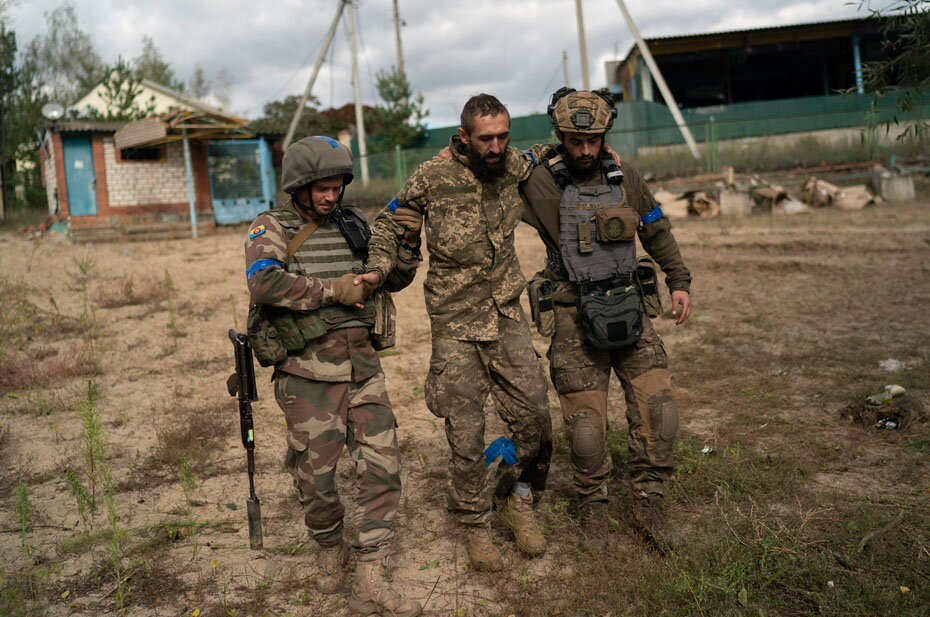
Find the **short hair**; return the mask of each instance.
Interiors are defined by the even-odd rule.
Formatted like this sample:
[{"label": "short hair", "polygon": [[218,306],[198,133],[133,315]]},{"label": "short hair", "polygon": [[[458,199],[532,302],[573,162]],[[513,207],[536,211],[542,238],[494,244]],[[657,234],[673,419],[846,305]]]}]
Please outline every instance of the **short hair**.
[{"label": "short hair", "polygon": [[462,110],[460,120],[460,124],[464,131],[469,134],[474,130],[475,124],[475,118],[479,116],[496,116],[501,113],[506,114],[509,118],[509,113],[505,106],[493,95],[482,93],[473,96],[466,102]]}]

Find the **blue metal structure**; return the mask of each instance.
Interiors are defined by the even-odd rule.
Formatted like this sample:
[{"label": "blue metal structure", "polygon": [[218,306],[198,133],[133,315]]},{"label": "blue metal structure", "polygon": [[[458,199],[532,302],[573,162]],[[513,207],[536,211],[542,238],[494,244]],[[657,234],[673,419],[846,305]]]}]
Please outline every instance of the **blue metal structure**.
[{"label": "blue metal structure", "polygon": [[85,216],[97,214],[96,180],[91,143],[91,138],[86,135],[63,135],[62,140],[63,158],[64,162],[69,216]]},{"label": "blue metal structure", "polygon": [[216,222],[220,224],[231,224],[253,220],[258,214],[273,207],[276,193],[271,151],[268,142],[261,138],[255,139],[211,140],[207,147],[207,154],[212,206]]}]

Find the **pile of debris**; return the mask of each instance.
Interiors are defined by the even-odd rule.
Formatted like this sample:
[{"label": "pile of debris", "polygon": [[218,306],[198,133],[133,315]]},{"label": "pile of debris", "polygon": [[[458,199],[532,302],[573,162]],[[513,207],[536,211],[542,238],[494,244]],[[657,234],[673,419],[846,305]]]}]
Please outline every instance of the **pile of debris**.
[{"label": "pile of debris", "polygon": [[754,213],[795,214],[809,211],[816,208],[831,207],[846,211],[859,210],[867,206],[883,204],[887,201],[901,201],[915,198],[913,181],[910,176],[876,165],[872,173],[872,190],[864,184],[840,186],[813,176],[803,186],[800,197],[793,195],[781,185],[773,184],[757,176],[750,177],[748,186],[736,187],[733,169],[729,167],[726,181],[718,181],[711,190],[694,190],[675,194],[661,189],[653,195],[669,218],[684,218],[690,216],[709,218],[720,215],[731,216],[746,216]]}]

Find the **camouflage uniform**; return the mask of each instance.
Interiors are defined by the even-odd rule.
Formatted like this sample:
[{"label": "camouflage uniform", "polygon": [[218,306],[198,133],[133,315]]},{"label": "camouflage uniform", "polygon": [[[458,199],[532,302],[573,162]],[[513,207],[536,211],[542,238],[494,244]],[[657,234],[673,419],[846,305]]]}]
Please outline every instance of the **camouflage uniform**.
[{"label": "camouflage uniform", "polygon": [[[445,419],[446,432],[452,455],[452,477],[450,483],[450,508],[459,522],[472,525],[484,523],[490,514],[495,487],[503,492],[517,479],[528,482],[537,490],[544,488],[551,450],[551,432],[545,378],[532,345],[529,327],[518,299],[526,284],[514,248],[514,230],[520,222],[522,207],[517,184],[526,179],[532,167],[528,159],[513,147],[507,150],[505,174],[494,181],[480,182],[470,170],[464,146],[457,136],[451,140],[452,160],[429,161],[420,165],[396,198],[398,207],[410,207],[424,213],[430,266],[424,287],[432,334],[432,355],[425,387],[427,406],[434,415]],[[493,395],[500,416],[509,426],[519,462],[516,469],[500,464],[497,478],[489,478],[483,457],[485,424],[483,406],[489,392]],[[389,270],[400,245],[398,227],[386,209],[374,222],[367,269],[383,274]]]},{"label": "camouflage uniform", "polygon": [[[582,413],[598,413],[602,418],[606,436],[607,392],[611,367],[619,379],[626,398],[629,430],[629,475],[634,492],[639,495],[663,493],[663,483],[673,472],[673,445],[678,426],[678,413],[671,393],[668,360],[664,346],[648,317],[643,316],[643,335],[629,348],[611,351],[594,350],[585,343],[576,305],[578,288],[552,266],[539,274],[553,281],[555,331],[548,354],[552,381],[559,395],[564,419],[569,427]],[[528,205],[523,220],[537,229],[547,248],[558,253],[559,227],[559,205],[563,193],[546,167],[539,164],[521,189]],[[683,262],[668,219],[664,216],[640,227],[638,235],[642,245],[665,273],[668,289],[689,291],[691,276]],[[597,452],[573,452],[574,486],[582,505],[607,499],[607,481],[611,466],[610,455],[602,436]],[[639,171],[627,164],[622,164],[624,194],[641,217],[658,206]],[[600,168],[588,176],[571,178],[576,186],[603,184]],[[533,149],[538,160],[545,160],[548,147]]]},{"label": "camouflage uniform", "polygon": [[[311,537],[324,546],[342,541],[344,511],[335,484],[336,464],[345,445],[356,464],[356,501],[363,510],[362,524],[352,544],[363,560],[379,559],[387,552],[400,495],[400,460],[395,431],[396,421],[391,408],[378,355],[371,345],[369,328],[364,321],[367,309],[340,309],[359,313],[360,319],[347,319],[308,343],[299,354],[290,355],[274,367],[275,398],[284,413],[287,426],[287,451],[285,464],[293,476]],[[255,220],[245,246],[248,286],[254,304],[283,307],[296,311],[337,311],[341,308],[334,304],[332,281],[351,270],[350,266],[331,256],[348,254],[348,245],[334,222],[325,219],[291,260],[287,259],[287,243],[307,221],[289,201],[281,211],[265,212]],[[397,266],[385,280],[387,290],[396,291],[412,280],[418,260],[413,254],[400,252]],[[306,276],[309,261],[314,261],[332,269],[321,276]]]}]

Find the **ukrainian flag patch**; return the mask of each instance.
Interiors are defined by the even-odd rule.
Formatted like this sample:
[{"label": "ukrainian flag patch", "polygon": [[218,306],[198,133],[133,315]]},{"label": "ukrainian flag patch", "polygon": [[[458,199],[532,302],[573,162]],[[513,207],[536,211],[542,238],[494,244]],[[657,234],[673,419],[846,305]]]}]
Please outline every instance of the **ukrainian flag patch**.
[{"label": "ukrainian flag patch", "polygon": [[263,234],[266,230],[264,225],[260,225],[250,230],[249,234],[249,238],[251,239]]}]

